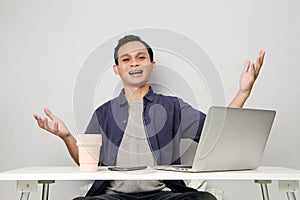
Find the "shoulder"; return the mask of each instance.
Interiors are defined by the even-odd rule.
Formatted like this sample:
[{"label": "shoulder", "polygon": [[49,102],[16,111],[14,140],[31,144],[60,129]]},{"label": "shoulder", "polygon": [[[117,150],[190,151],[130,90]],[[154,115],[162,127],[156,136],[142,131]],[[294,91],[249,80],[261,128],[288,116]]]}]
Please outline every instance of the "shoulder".
[{"label": "shoulder", "polygon": [[97,112],[103,110],[108,109],[110,107],[112,100],[108,100],[110,101],[107,101],[101,105],[97,107],[95,111]]},{"label": "shoulder", "polygon": [[155,95],[153,99],[155,101],[167,103],[179,105],[181,108],[184,107],[190,107],[191,105],[186,102],[181,98],[180,97],[167,95],[161,94],[156,94],[155,92],[154,96]]},{"label": "shoulder", "polygon": [[102,116],[109,114],[111,112],[113,105],[119,105],[119,101],[118,103],[117,98],[116,98],[109,100],[99,106],[95,109],[95,113],[99,116],[97,117]]},{"label": "shoulder", "polygon": [[180,101],[180,98],[176,97],[177,96],[172,96],[156,93],[154,93],[153,96],[153,103],[164,104],[162,105],[166,104],[170,104],[179,105]]}]

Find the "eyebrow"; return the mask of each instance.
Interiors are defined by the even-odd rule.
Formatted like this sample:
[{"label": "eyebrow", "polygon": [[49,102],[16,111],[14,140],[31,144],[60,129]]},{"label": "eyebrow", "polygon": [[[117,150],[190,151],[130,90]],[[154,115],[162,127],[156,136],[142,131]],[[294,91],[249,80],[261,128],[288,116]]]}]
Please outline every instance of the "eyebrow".
[{"label": "eyebrow", "polygon": [[[145,52],[139,52],[138,51],[137,56],[142,55],[147,55],[147,53]],[[124,54],[120,56],[119,57],[119,58],[123,57],[128,56],[130,57],[131,55],[127,53]]]}]

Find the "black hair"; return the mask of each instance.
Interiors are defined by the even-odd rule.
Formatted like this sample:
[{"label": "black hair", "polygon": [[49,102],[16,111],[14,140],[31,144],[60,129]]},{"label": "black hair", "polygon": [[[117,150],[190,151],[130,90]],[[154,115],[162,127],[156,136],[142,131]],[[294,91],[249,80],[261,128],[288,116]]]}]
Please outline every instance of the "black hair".
[{"label": "black hair", "polygon": [[151,63],[153,61],[153,57],[154,57],[152,48],[151,48],[149,44],[148,44],[139,37],[134,35],[127,35],[123,37],[124,38],[119,39],[118,43],[114,50],[114,56],[115,64],[118,65],[118,51],[120,48],[120,47],[129,42],[137,41],[142,43],[143,44],[144,44],[147,49],[150,59]]}]

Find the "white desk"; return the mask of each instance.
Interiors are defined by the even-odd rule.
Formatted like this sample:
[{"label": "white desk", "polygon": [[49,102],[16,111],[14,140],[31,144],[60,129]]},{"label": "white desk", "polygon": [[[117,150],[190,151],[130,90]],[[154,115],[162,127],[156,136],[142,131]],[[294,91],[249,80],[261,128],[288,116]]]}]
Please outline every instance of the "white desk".
[{"label": "white desk", "polygon": [[265,200],[269,199],[267,188],[267,184],[273,181],[279,181],[279,187],[287,192],[288,199],[296,199],[294,192],[298,187],[300,176],[300,170],[276,167],[261,167],[255,170],[236,171],[218,172],[202,172],[198,173],[176,172],[156,170],[151,168],[141,170],[124,172],[108,171],[106,167],[99,167],[98,171],[92,173],[84,172],[80,172],[79,167],[73,166],[75,167],[33,167],[23,168],[1,172],[0,175],[0,181],[13,181],[11,180],[20,181],[38,181],[43,184],[43,195],[42,199],[47,199],[49,187],[49,183],[54,183],[55,180],[130,180],[161,180],[184,179],[218,180],[250,180],[260,184],[261,186],[263,198]]}]

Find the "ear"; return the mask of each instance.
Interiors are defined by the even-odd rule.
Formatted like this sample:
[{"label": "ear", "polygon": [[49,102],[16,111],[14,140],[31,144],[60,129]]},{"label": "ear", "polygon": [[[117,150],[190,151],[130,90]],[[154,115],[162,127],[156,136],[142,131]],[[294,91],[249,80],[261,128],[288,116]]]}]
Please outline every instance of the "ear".
[{"label": "ear", "polygon": [[154,61],[152,61],[152,70],[153,72],[156,68],[156,62]]},{"label": "ear", "polygon": [[116,65],[113,65],[113,69],[115,74],[118,75],[119,75],[119,69],[118,65],[114,64]]}]

